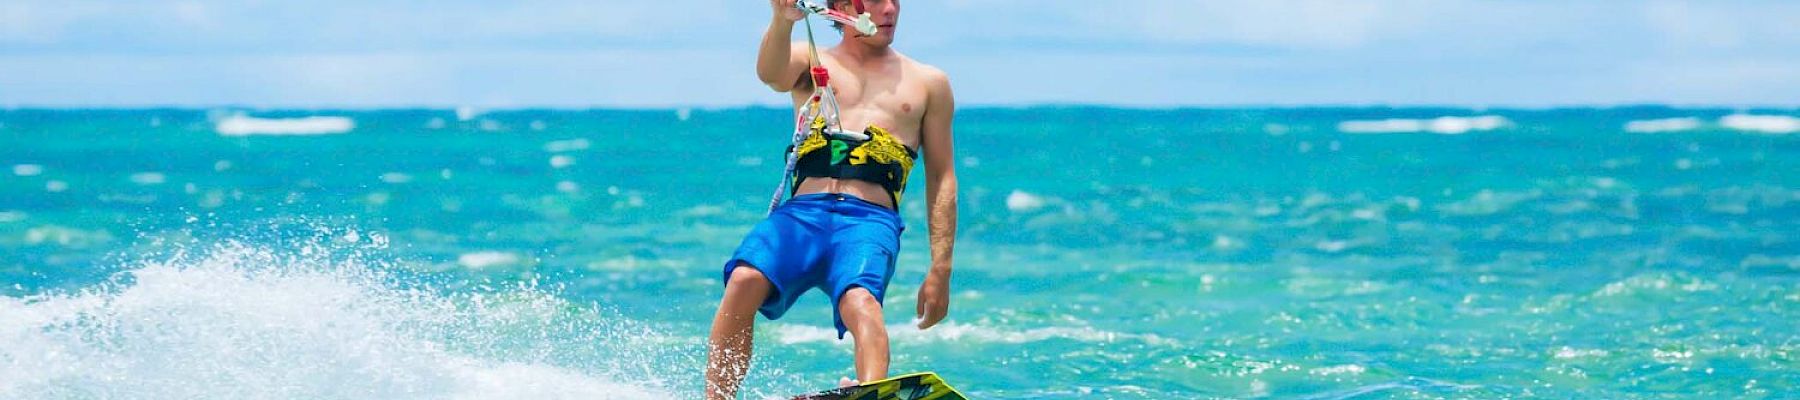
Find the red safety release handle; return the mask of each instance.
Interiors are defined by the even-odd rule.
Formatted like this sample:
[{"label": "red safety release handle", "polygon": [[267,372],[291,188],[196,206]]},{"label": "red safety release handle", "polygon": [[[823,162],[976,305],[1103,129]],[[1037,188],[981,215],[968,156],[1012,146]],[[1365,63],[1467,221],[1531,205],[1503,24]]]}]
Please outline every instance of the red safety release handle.
[{"label": "red safety release handle", "polygon": [[825,87],[829,86],[829,77],[828,70],[822,66],[815,66],[810,69],[817,87]]}]

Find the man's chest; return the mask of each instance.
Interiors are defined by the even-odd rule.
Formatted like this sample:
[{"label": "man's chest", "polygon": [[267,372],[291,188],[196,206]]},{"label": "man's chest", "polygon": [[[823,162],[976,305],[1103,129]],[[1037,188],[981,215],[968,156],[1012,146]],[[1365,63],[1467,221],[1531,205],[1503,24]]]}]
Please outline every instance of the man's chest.
[{"label": "man's chest", "polygon": [[833,70],[830,84],[834,89],[842,108],[877,112],[887,115],[898,123],[915,123],[923,118],[928,95],[924,85],[915,77],[908,77],[897,68],[892,71],[873,71]]}]

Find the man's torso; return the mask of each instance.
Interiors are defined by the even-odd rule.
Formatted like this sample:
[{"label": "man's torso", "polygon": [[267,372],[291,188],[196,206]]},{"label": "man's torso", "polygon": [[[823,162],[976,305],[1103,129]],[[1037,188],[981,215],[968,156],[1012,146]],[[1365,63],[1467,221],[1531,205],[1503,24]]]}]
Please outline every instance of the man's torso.
[{"label": "man's torso", "polygon": [[[820,61],[830,74],[829,85],[836,95],[840,109],[839,120],[843,130],[857,132],[872,124],[882,127],[902,143],[916,151],[921,151],[923,119],[927,109],[930,88],[928,74],[940,73],[930,67],[907,58],[897,52],[881,59],[850,65],[841,61],[837,48],[820,53]],[[863,181],[816,178],[805,181],[798,188],[797,193],[837,192],[850,194],[895,209],[880,185]],[[812,90],[794,90],[793,97],[796,107],[810,98]]]}]

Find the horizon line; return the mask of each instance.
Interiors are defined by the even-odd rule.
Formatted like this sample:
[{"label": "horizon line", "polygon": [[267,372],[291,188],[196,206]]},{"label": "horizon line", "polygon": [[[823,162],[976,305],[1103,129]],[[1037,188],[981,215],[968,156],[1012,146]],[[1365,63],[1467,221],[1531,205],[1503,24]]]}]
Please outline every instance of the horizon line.
[{"label": "horizon line", "polygon": [[[1658,108],[1688,110],[1725,110],[1800,111],[1800,104],[1730,104],[1641,102],[1542,104],[1494,104],[1486,105],[1464,104],[1346,103],[1312,103],[1259,104],[1253,103],[1174,104],[1165,105],[1051,102],[1036,103],[980,103],[957,106],[957,110],[980,110],[1081,109],[1085,108],[1154,111],[1206,110],[1353,109],[1461,109],[1473,111],[1504,110],[1626,109],[1633,108]],[[205,111],[331,111],[476,110],[481,112],[544,111],[703,111],[790,108],[779,104],[752,103],[732,105],[503,105],[498,106],[430,104],[338,105],[158,104],[59,105],[55,104],[8,104],[0,107],[3,111],[80,111],[84,110],[107,111],[180,110]]]}]

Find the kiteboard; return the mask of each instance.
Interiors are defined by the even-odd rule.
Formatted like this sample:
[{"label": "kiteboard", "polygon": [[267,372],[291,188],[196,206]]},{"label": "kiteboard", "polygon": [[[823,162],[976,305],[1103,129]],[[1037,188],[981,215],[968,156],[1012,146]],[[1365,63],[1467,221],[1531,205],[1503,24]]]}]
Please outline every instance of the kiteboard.
[{"label": "kiteboard", "polygon": [[794,397],[790,400],[968,400],[964,395],[952,387],[936,374],[931,372],[921,372],[892,377],[872,382]]}]

